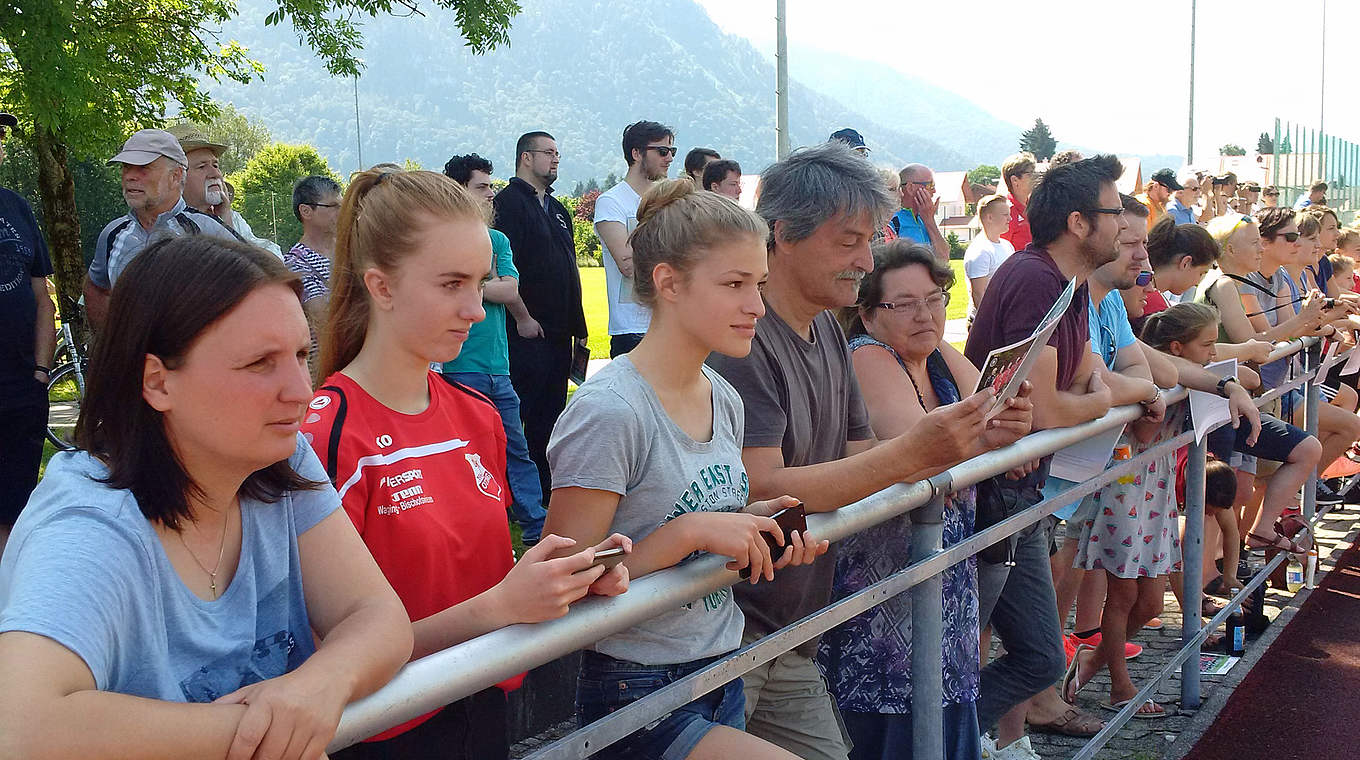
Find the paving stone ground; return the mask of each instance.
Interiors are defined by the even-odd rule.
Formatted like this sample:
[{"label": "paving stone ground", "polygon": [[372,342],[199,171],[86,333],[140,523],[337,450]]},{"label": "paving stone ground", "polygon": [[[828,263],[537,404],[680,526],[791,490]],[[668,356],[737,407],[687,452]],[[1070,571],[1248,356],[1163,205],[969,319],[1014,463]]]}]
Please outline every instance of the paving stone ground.
[{"label": "paving stone ground", "polygon": [[[1155,697],[1172,715],[1158,720],[1132,719],[1094,756],[1099,760],[1176,760],[1190,749],[1211,723],[1232,690],[1279,633],[1307,591],[1295,595],[1283,590],[1267,589],[1267,611],[1273,623],[1261,636],[1249,642],[1246,656],[1224,675],[1201,678],[1202,707],[1190,713],[1179,709],[1180,678],[1178,671],[1161,684]],[[1167,592],[1165,609],[1161,617],[1166,626],[1159,631],[1142,631],[1135,640],[1145,648],[1141,656],[1128,663],[1130,675],[1139,687],[1153,677],[1180,649],[1181,612],[1173,596]],[[1332,558],[1357,538],[1355,528],[1360,509],[1352,505],[1344,511],[1334,510],[1321,521],[1318,538],[1320,557],[1319,578],[1332,567]],[[1030,736],[1033,748],[1046,760],[1070,759],[1086,743],[1085,739],[1035,733]],[[524,758],[575,729],[574,721],[567,721],[511,747],[511,758]],[[1101,710],[1099,703],[1108,699],[1109,678],[1101,673],[1078,696],[1079,707],[1105,718],[1114,714]]]}]

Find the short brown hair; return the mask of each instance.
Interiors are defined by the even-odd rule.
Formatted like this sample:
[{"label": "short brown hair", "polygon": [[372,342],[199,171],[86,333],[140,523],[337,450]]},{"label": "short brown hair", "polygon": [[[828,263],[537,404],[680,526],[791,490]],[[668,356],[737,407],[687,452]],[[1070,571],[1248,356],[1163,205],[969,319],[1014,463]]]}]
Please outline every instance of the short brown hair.
[{"label": "short brown hair", "polygon": [[1003,179],[1009,189],[1011,178],[1021,176],[1035,170],[1036,160],[1033,154],[1029,152],[1022,152],[1010,156],[1004,161],[1001,168]]},{"label": "short brown hair", "polygon": [[[301,299],[301,278],[268,252],[243,243],[198,235],[163,239],[149,246],[129,263],[110,299],[106,328],[95,345],[88,375],[88,386],[75,431],[77,446],[104,460],[109,474],[102,482],[113,488],[131,491],[144,517],[175,531],[191,514],[188,499],[201,491],[183,465],[165,431],[163,416],[142,398],[146,356],[155,355],[168,367],[174,370],[204,332],[261,287],[278,284],[291,288]],[[300,477],[286,459],[251,474],[240,487],[240,495],[265,502],[276,502],[288,491],[319,488],[322,484]]]}]

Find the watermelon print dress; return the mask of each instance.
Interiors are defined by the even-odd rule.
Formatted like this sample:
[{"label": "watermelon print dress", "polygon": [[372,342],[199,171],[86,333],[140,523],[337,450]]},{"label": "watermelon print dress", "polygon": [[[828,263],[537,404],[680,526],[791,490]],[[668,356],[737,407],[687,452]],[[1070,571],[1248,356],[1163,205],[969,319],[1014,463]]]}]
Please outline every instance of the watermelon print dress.
[{"label": "watermelon print dress", "polygon": [[[1152,578],[1181,570],[1182,558],[1176,495],[1175,451],[1171,450],[1155,458],[1128,483],[1115,482],[1090,496],[1078,513],[1086,515],[1074,567],[1090,570],[1101,569],[1123,579]],[[1145,445],[1128,438],[1135,456],[1183,431],[1185,407],[1174,407],[1167,412],[1166,418],[1153,441]]]}]

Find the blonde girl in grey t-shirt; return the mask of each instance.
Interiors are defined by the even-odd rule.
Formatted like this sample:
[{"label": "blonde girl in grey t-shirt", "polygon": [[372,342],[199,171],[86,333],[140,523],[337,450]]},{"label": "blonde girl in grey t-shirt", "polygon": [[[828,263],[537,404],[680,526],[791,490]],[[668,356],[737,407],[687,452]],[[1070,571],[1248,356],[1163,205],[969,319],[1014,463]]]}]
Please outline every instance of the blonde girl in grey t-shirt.
[{"label": "blonde girl in grey t-shirt", "polygon": [[[553,490],[546,530],[592,546],[615,531],[629,536],[634,544],[624,563],[633,578],[673,565],[699,551],[731,556],[730,570],[749,568],[751,584],[770,579],[784,566],[810,563],[827,549],[827,541],[805,541],[796,532],[784,537],[769,515],[798,501],[788,496],[748,505],[749,486],[741,458],[744,413],[740,397],[721,376],[703,366],[710,353],[746,356],[764,309],[758,287],[766,275],[765,224],[759,217],[718,194],[696,190],[686,179],[659,183],[643,197],[638,213],[639,226],[631,236],[636,298],[652,308],[652,321],[643,342],[585,382],[558,421],[548,448]],[[727,588],[597,642],[584,656],[577,696],[578,720],[583,726],[739,648],[744,619]],[[744,732],[743,699],[739,678],[598,753],[596,757],[659,758],[789,758],[793,755]],[[762,534],[771,533],[785,549],[776,561]]]}]

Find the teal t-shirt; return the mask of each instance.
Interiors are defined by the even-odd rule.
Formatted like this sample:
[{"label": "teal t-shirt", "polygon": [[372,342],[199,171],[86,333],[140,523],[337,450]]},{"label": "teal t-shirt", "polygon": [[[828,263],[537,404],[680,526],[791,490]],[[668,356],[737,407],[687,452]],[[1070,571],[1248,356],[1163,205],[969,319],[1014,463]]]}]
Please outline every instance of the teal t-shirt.
[{"label": "teal t-shirt", "polygon": [[[455,360],[443,363],[442,371],[446,373],[464,372],[494,375],[509,375],[508,346],[506,319],[506,309],[504,305],[484,300],[483,304],[486,314],[482,321],[472,325],[467,338],[459,355]],[[493,253],[493,277],[512,277],[518,279],[519,275],[514,263],[509,239],[497,229],[489,229]]]}]

